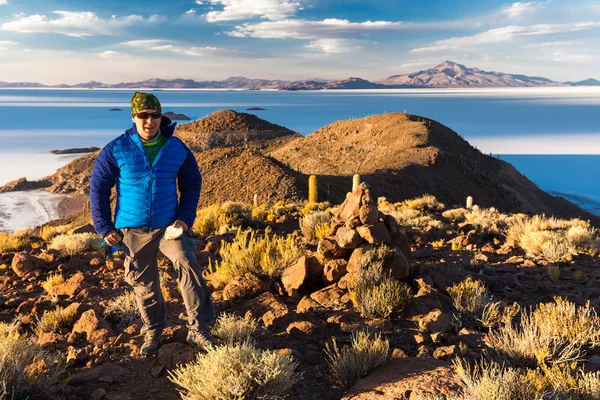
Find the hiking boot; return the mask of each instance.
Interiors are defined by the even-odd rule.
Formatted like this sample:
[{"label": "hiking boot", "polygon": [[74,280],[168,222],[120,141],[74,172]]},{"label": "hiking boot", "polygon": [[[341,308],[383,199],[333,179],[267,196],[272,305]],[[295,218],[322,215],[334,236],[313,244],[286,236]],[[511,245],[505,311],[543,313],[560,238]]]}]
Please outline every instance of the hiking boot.
[{"label": "hiking boot", "polygon": [[157,353],[162,341],[162,333],[159,331],[148,331],[145,335],[145,339],[143,344],[140,350],[140,354],[147,356],[153,355],[157,354]]},{"label": "hiking boot", "polygon": [[217,344],[211,334],[206,331],[190,329],[186,338],[186,342],[199,348],[206,351]]}]

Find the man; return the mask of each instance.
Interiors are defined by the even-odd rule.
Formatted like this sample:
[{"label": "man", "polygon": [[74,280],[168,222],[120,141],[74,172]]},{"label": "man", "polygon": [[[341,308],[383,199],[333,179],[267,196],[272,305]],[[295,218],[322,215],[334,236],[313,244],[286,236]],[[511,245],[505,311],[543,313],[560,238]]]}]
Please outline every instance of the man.
[{"label": "man", "polygon": [[[171,260],[177,273],[180,287],[188,318],[188,343],[204,348],[215,343],[208,330],[208,323],[214,316],[214,309],[209,290],[203,278],[195,256],[195,242],[188,232],[194,221],[201,188],[201,176],[194,156],[184,143],[173,135],[176,124],[161,114],[161,105],[157,97],[152,94],[136,92],[131,99],[131,109],[134,125],[123,134],[105,146],[96,160],[91,180],[90,195],[92,217],[95,229],[111,247],[120,245],[125,255],[125,280],[133,286],[142,320],[145,340],[140,353],[146,355],[156,354],[161,342],[162,331],[166,324],[166,306],[161,290],[157,258],[158,250]],[[111,188],[116,185],[116,205],[113,223],[110,204]]]}]

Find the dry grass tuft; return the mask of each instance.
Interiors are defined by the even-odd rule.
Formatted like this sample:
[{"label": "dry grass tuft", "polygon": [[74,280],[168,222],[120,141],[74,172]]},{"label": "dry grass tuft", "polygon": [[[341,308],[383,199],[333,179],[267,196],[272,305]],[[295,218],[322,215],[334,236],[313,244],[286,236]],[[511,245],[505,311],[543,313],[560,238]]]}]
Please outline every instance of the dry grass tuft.
[{"label": "dry grass tuft", "polygon": [[80,234],[69,234],[59,235],[53,238],[49,246],[49,248],[55,249],[70,256],[76,255],[86,251],[91,251],[98,250],[102,239],[99,235],[92,233],[82,233]]},{"label": "dry grass tuft", "polygon": [[384,364],[388,361],[389,341],[383,338],[379,335],[375,335],[371,340],[369,334],[363,331],[359,331],[352,334],[350,346],[344,346],[341,350],[333,338],[331,343],[327,343],[325,352],[328,358],[330,381],[337,387],[341,389],[346,389],[354,384],[359,378],[363,377],[376,368]]},{"label": "dry grass tuft", "polygon": [[263,237],[256,236],[254,231],[248,231],[244,232],[239,229],[232,243],[222,242],[220,253],[222,261],[209,264],[209,271],[208,278],[218,288],[224,287],[230,280],[237,276],[242,276],[249,272],[263,277],[274,278],[280,278],[283,270],[297,260],[301,253],[300,249],[292,236],[278,237],[267,232]]},{"label": "dry grass tuft", "polygon": [[469,313],[480,319],[485,308],[491,301],[491,295],[483,283],[478,280],[474,280],[469,276],[464,280],[448,288],[447,289],[455,307],[459,311]]},{"label": "dry grass tuft", "polygon": [[53,310],[48,310],[44,312],[37,324],[37,333],[44,332],[52,332],[57,333],[60,328],[71,328],[75,322],[75,319],[77,315],[77,308],[63,308],[57,305],[57,308]]},{"label": "dry grass tuft", "polygon": [[0,323],[0,399],[47,399],[52,398],[56,388],[52,387],[57,383],[59,375],[62,371],[62,366],[38,345],[30,343],[26,336],[20,333],[18,323]]},{"label": "dry grass tuft", "polygon": [[52,274],[48,276],[48,277],[41,285],[44,290],[50,295],[54,295],[54,289],[56,286],[61,284],[65,282],[64,278],[61,273],[55,273],[57,274]]},{"label": "dry grass tuft", "polygon": [[235,345],[228,345],[209,348],[206,354],[199,354],[195,361],[169,372],[169,380],[181,387],[181,397],[189,400],[242,399],[257,400],[261,399],[275,400],[284,399],[300,378],[296,370],[298,364],[289,356],[258,349],[246,342]]},{"label": "dry grass tuft", "polygon": [[506,400],[525,399],[525,389],[518,370],[511,368],[505,368],[496,363],[483,361],[479,363],[475,363],[472,367],[457,358],[454,362],[458,376],[462,379],[466,386],[467,398],[471,400]]},{"label": "dry grass tuft", "polygon": [[139,310],[136,299],[136,294],[132,291],[128,291],[122,295],[111,300],[105,310],[104,316],[115,323],[119,328],[124,329],[132,325],[140,316]]},{"label": "dry grass tuft", "polygon": [[44,225],[40,230],[39,236],[45,241],[48,241],[59,235],[66,234],[73,228],[69,225],[54,226]]},{"label": "dry grass tuft", "polygon": [[240,227],[244,227],[252,226],[254,221],[252,215],[252,207],[246,204],[237,202],[226,202],[220,205],[212,205],[198,210],[194,224],[192,229],[197,233],[205,235],[226,233],[235,230]]},{"label": "dry grass tuft", "polygon": [[231,346],[235,344],[249,341],[258,328],[257,322],[255,320],[238,316],[234,314],[224,313],[218,317],[212,329],[212,334],[222,342],[223,344]]},{"label": "dry grass tuft", "polygon": [[405,284],[395,279],[388,273],[384,273],[383,267],[387,259],[394,257],[395,251],[384,245],[368,251],[358,260],[356,272],[353,273],[348,289],[353,305],[364,318],[387,318],[394,314],[402,312],[409,302],[412,296],[410,288]]},{"label": "dry grass tuft", "polygon": [[13,252],[17,252],[22,250],[25,248],[26,242],[25,238],[12,233],[0,233],[0,253]]},{"label": "dry grass tuft", "polygon": [[436,212],[444,211],[445,205],[437,201],[437,199],[432,195],[427,194],[417,198],[411,199],[403,201],[401,205],[408,208],[421,211]]},{"label": "dry grass tuft", "polygon": [[558,296],[553,303],[539,304],[537,308],[522,313],[520,323],[517,327],[511,323],[507,323],[496,332],[491,332],[487,338],[490,345],[506,363],[512,366],[536,368],[543,365],[562,364],[581,359],[586,348],[598,346],[600,342],[600,320],[594,310],[589,303],[584,306],[578,306]]},{"label": "dry grass tuft", "polygon": [[313,211],[308,214],[304,217],[300,219],[300,229],[302,233],[307,240],[312,243],[316,242],[327,233],[330,227],[331,215],[323,211]]}]

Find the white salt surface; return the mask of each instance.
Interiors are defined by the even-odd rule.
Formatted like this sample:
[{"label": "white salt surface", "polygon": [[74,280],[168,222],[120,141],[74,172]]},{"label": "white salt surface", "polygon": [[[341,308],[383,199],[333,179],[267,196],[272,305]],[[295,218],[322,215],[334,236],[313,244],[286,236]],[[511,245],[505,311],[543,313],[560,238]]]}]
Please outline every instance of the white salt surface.
[{"label": "white salt surface", "polygon": [[66,196],[64,195],[58,195],[41,191],[26,191],[18,192],[0,193],[0,232],[14,231],[25,228],[37,226],[59,217],[57,209],[59,204]]}]

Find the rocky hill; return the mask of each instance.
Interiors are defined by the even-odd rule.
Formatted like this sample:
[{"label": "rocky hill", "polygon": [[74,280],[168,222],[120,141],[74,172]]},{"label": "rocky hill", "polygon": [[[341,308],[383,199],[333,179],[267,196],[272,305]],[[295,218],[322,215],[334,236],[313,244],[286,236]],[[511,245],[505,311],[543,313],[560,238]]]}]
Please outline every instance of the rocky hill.
[{"label": "rocky hill", "polygon": [[[318,175],[319,199],[341,204],[351,184],[352,175],[358,174],[380,195],[397,201],[430,193],[448,205],[462,205],[467,196],[472,196],[477,204],[484,207],[495,207],[503,211],[543,213],[567,218],[579,216],[599,224],[598,218],[587,213],[568,201],[545,193],[506,162],[483,154],[450,129],[430,119],[401,113],[390,113],[353,120],[338,121],[305,137],[286,128],[272,124],[253,115],[226,110],[221,110],[189,124],[179,126],[175,134],[188,144],[195,154],[203,176],[202,206],[229,200],[249,202],[257,192],[263,201],[274,202],[280,199],[297,200],[306,198],[308,175]],[[56,193],[86,194],[89,190],[89,182],[97,152],[78,158],[42,181],[47,190]]]},{"label": "rocky hill", "polygon": [[478,205],[516,212],[535,212],[567,217],[579,215],[594,218],[562,198],[554,197],[542,191],[509,164],[501,160],[485,155],[471,146],[455,132],[434,120],[401,113],[390,113],[353,120],[338,121],[307,136],[291,142],[271,154],[275,158],[306,175],[319,175],[319,191],[333,202],[341,202],[353,174],[358,174],[381,195],[393,199],[404,199],[418,196],[424,193],[432,193],[440,200],[449,204],[462,204],[467,195],[474,196]]},{"label": "rocky hill", "polygon": [[477,68],[468,68],[463,65],[447,61],[430,69],[404,75],[394,75],[374,83],[388,86],[403,87],[428,87],[437,88],[460,87],[519,87],[542,86],[548,85],[555,86],[563,85],[545,78],[484,71]]},{"label": "rocky hill", "polygon": [[180,138],[192,149],[196,151],[202,151],[220,147],[234,147],[259,148],[267,151],[288,141],[302,137],[301,135],[284,127],[270,123],[257,117],[252,114],[240,113],[230,110],[220,110],[204,118],[177,127],[176,135]]}]

